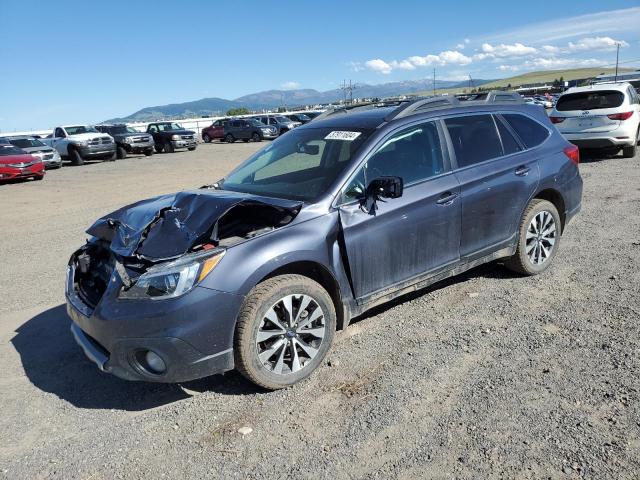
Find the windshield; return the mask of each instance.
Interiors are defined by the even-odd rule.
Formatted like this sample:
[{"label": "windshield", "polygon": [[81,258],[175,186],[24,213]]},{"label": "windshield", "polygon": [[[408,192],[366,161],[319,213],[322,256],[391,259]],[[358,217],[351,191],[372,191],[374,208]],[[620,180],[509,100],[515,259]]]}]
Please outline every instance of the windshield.
[{"label": "windshield", "polygon": [[87,133],[99,133],[95,128],[88,126],[71,126],[69,127],[65,127],[65,129],[68,135],[73,135]]},{"label": "windshield", "polygon": [[20,148],[27,148],[40,147],[45,146],[42,142],[36,139],[11,139],[10,143]]},{"label": "windshield", "polygon": [[250,124],[254,126],[263,127],[266,125],[264,124],[258,120],[254,119],[250,119],[246,121]]},{"label": "windshield", "polygon": [[302,121],[306,121],[311,120],[309,119],[311,118],[304,114],[297,114],[296,117],[297,119]]},{"label": "windshield", "polygon": [[276,119],[279,123],[290,123],[291,121],[290,119],[283,116],[277,116]]},{"label": "windshield", "polygon": [[360,147],[371,134],[371,130],[353,129],[345,131],[328,128],[303,128],[293,130],[254,155],[228,175],[223,181],[222,188],[226,190],[297,200],[312,201],[319,197],[332,185],[347,166]]},{"label": "windshield", "polygon": [[589,91],[562,95],[556,105],[556,110],[561,111],[584,110],[591,110],[613,108],[619,107],[624,102],[624,93],[617,91]]},{"label": "windshield", "polygon": [[164,123],[162,124],[158,124],[158,127],[159,131],[166,131],[181,130],[183,129],[179,124],[175,123]]},{"label": "windshield", "polygon": [[0,145],[0,156],[19,155],[23,155],[27,153],[15,146],[11,145]]},{"label": "windshield", "polygon": [[116,134],[135,133],[141,133],[136,130],[131,127],[130,127],[123,125],[118,125],[120,126],[116,126],[110,127],[108,128],[108,132],[111,134]]}]

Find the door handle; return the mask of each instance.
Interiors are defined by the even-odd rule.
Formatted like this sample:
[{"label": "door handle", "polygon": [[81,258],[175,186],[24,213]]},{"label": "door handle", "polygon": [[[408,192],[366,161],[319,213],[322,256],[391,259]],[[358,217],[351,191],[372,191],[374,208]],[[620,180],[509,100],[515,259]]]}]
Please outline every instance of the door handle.
[{"label": "door handle", "polygon": [[440,196],[436,202],[439,206],[440,205],[446,206],[452,204],[455,199],[456,197],[457,199],[458,194],[447,191],[440,195]]},{"label": "door handle", "polygon": [[526,176],[529,174],[530,170],[530,168],[529,167],[521,166],[517,168],[516,167],[515,174],[518,176]]}]

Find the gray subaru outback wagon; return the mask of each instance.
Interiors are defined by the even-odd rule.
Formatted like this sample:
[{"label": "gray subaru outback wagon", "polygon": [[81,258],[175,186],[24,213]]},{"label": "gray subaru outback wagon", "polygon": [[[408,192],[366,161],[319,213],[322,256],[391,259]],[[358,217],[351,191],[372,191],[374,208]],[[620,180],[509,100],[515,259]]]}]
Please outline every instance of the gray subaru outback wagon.
[{"label": "gray subaru outback wagon", "polygon": [[537,275],[548,268],[558,252],[563,232],[581,205],[582,185],[578,149],[562,138],[539,106],[525,105],[517,96],[495,91],[469,102],[443,97],[330,111],[264,147],[219,182],[194,190],[159,196],[129,205],[98,219],[87,231],[90,238],[69,260],[66,285],[67,310],[72,320],[72,333],[86,354],[100,369],[129,380],[183,382],[236,368],[251,381],[270,390],[289,386],[309,376],[322,362],[330,348],[336,330],[375,305],[495,259],[523,275]]}]

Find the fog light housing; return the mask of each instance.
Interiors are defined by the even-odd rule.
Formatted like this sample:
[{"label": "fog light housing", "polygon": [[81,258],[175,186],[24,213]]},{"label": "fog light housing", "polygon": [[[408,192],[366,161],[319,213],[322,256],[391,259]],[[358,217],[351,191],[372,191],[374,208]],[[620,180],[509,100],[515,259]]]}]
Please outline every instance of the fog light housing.
[{"label": "fog light housing", "polygon": [[165,373],[167,368],[165,363],[163,359],[156,353],[151,350],[142,350],[135,353],[135,358],[138,364],[141,369],[146,372],[155,375],[159,375]]}]

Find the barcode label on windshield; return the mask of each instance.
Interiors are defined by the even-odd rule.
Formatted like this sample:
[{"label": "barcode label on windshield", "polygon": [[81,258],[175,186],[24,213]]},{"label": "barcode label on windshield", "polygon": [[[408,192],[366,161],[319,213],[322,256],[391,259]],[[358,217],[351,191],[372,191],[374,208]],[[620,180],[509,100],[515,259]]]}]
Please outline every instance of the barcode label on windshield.
[{"label": "barcode label on windshield", "polygon": [[339,131],[332,131],[324,138],[327,140],[333,140],[352,141],[359,137],[362,132]]}]

